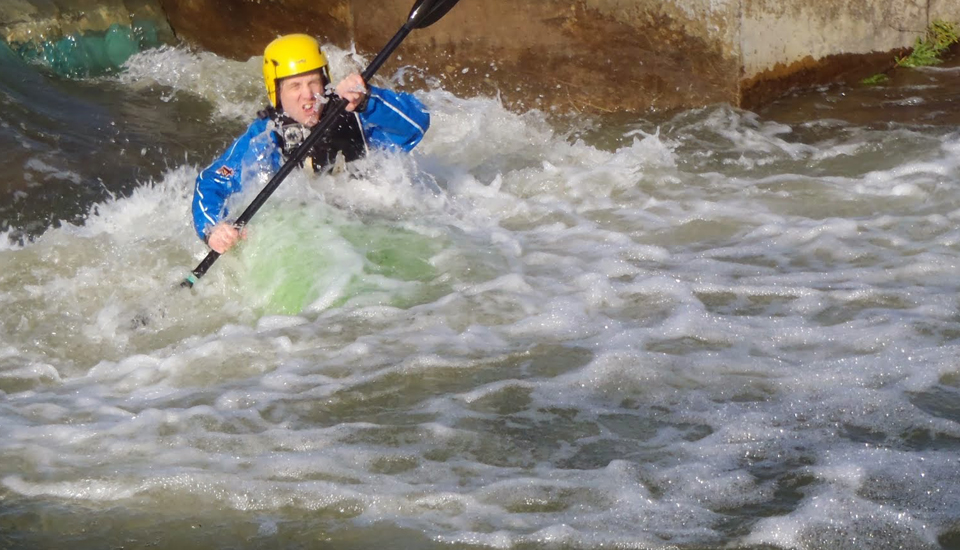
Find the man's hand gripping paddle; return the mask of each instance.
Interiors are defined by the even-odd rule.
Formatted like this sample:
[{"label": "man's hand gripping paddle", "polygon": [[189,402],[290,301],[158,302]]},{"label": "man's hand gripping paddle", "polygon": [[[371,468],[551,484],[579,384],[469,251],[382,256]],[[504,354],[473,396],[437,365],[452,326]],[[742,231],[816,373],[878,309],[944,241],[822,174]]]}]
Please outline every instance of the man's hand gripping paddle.
[{"label": "man's hand gripping paddle", "polygon": [[[310,150],[329,129],[347,105],[347,101],[337,98],[326,106],[324,115],[308,136],[236,220],[235,227],[242,228],[246,225],[285,178],[291,173],[294,168],[302,163]],[[412,30],[426,28],[442,18],[459,0],[417,0],[412,9],[406,22],[365,70],[362,74],[364,82],[368,82],[388,58]],[[179,286],[190,288],[200,279],[221,255],[212,249]]]}]

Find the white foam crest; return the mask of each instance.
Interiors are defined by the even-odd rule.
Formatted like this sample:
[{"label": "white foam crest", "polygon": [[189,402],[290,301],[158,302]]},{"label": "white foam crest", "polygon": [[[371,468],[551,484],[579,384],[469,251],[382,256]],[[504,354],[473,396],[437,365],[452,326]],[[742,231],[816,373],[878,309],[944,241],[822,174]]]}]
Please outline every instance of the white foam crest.
[{"label": "white foam crest", "polygon": [[16,230],[12,228],[5,231],[0,232],[0,251],[8,251],[17,250],[22,247],[19,240],[14,238]]},{"label": "white foam crest", "polygon": [[353,162],[349,171],[315,177],[305,174],[294,177],[285,189],[307,188],[313,199],[319,199],[343,209],[367,216],[371,215],[401,220],[415,215],[436,214],[442,213],[448,204],[448,196],[438,187],[431,174],[422,171],[418,162],[419,154],[405,155],[374,151],[368,157]]},{"label": "white foam crest", "polygon": [[[262,56],[254,56],[245,61],[235,61],[204,51],[196,52],[184,46],[163,46],[159,48],[145,50],[130,57],[124,65],[124,71],[116,77],[121,83],[141,89],[156,83],[171,90],[160,97],[164,101],[173,101],[180,92],[198,96],[213,104],[218,117],[248,122],[267,104],[262,77]],[[362,72],[367,60],[357,53],[354,47],[343,49],[331,44],[320,46],[327,56],[332,80],[336,82],[353,72]],[[377,79],[376,85],[389,86],[389,80]]]},{"label": "white foam crest", "polygon": [[36,156],[31,156],[24,165],[25,169],[41,174],[44,181],[57,180],[65,181],[78,186],[82,181],[80,175],[73,171],[60,169],[45,162]]},{"label": "white foam crest", "polygon": [[471,171],[484,163],[500,160],[520,160],[530,156],[536,157],[538,152],[551,145],[554,139],[554,133],[542,114],[533,110],[520,115],[510,112],[495,99],[479,98],[463,99],[443,90],[434,90],[423,96],[431,116],[431,127],[443,131],[429,131],[418,148],[425,154],[443,158],[445,163],[463,170]]},{"label": "white foam crest", "polygon": [[156,84],[169,88],[170,92],[160,96],[163,101],[173,101],[179,93],[187,93],[199,96],[215,106],[218,116],[230,119],[250,120],[265,103],[261,72],[261,58],[253,57],[244,62],[225,59],[209,52],[194,52],[184,47],[163,47],[145,50],[130,57],[124,66],[124,71],[117,76],[121,83],[140,88]]},{"label": "white foam crest", "polygon": [[434,90],[424,96],[432,117],[432,128],[421,147],[427,156],[421,164],[445,185],[459,211],[497,218],[544,215],[555,209],[570,210],[570,203],[579,209],[605,208],[614,205],[611,195],[631,190],[645,177],[656,177],[675,166],[674,144],[656,134],[645,134],[613,153],[599,150],[582,142],[569,143],[554,135],[540,113],[532,111],[519,115],[506,111],[496,100],[477,98],[462,100],[440,90]]},{"label": "white foam crest", "polygon": [[869,172],[859,181],[851,187],[859,193],[867,195],[890,196],[908,196],[920,198],[925,198],[941,184],[943,178],[957,173],[957,163],[932,162],[911,162],[902,164],[890,170]]},{"label": "white foam crest", "polygon": [[[51,496],[77,500],[116,502],[147,494],[160,492],[164,494],[164,500],[173,502],[189,497],[194,503],[198,497],[204,501],[226,505],[239,511],[272,510],[290,507],[314,511],[337,507],[362,509],[363,501],[374,499],[359,494],[343,485],[318,481],[302,481],[292,484],[238,478],[232,474],[228,475],[197,472],[154,476],[141,481],[86,480],[75,482],[43,483],[31,483],[14,476],[4,478],[3,483],[7,488],[29,496]],[[323,463],[328,467],[333,466],[333,461]]]},{"label": "white foam crest", "polygon": [[167,327],[181,322],[180,311],[191,307],[176,298],[173,286],[194,260],[189,250],[202,250],[186,221],[186,202],[196,171],[189,167],[181,167],[166,174],[162,180],[137,187],[129,197],[108,200],[92,207],[83,226],[64,225],[49,230],[28,244],[21,254],[7,258],[8,276],[20,277],[25,283],[11,288],[7,302],[28,306],[31,313],[10,341],[25,342],[34,333],[44,333],[48,343],[46,352],[67,361],[60,374],[67,377],[82,373],[103,359],[118,359],[143,345],[150,346],[149,339],[129,332],[138,307],[155,309],[158,320],[170,313]]},{"label": "white foam crest", "polygon": [[[588,365],[580,370],[553,378],[548,384],[541,384],[535,394],[545,402],[557,401],[556,396],[564,396],[560,402],[568,405],[592,399],[593,394],[599,393],[609,397],[617,395],[630,395],[653,399],[659,389],[665,385],[672,386],[671,380],[678,380],[676,362],[662,357],[652,356],[628,346],[618,350],[615,345],[606,350],[598,353]],[[638,343],[634,331],[629,331],[627,338],[632,344]]]},{"label": "white foam crest", "polygon": [[[960,67],[950,66],[944,66],[931,65],[927,66],[922,66],[911,69],[914,70],[935,73],[945,73],[960,72]],[[913,86],[916,88],[922,89],[922,86]]]},{"label": "white foam crest", "polygon": [[[341,48],[333,44],[328,43],[322,45],[321,48],[328,60],[331,80],[335,84],[350,74],[355,73],[362,73],[368,63],[368,59],[356,51],[356,44],[351,44],[350,48]],[[389,81],[381,76],[375,77],[376,81],[372,84],[380,86],[389,86]]]},{"label": "white foam crest", "polygon": [[[598,546],[611,545],[644,548],[657,542],[660,533],[670,532],[674,541],[713,539],[716,535],[708,528],[682,526],[702,525],[709,521],[710,514],[683,507],[677,503],[651,498],[649,491],[638,479],[641,474],[633,464],[615,460],[603,469],[585,471],[534,470],[535,477],[517,475],[479,487],[471,495],[477,501],[470,501],[465,516],[475,520],[458,522],[461,532],[441,535],[443,541],[507,547],[526,544],[569,544],[579,546]],[[504,516],[503,509],[514,513]]]},{"label": "white foam crest", "polygon": [[889,101],[883,102],[888,105],[899,106],[917,106],[921,105],[927,101],[919,96],[911,96],[907,97]]},{"label": "white foam crest", "polygon": [[[936,531],[924,520],[894,507],[879,505],[866,499],[850,495],[848,491],[835,489],[831,484],[814,490],[807,490],[810,494],[798,510],[788,515],[761,519],[744,541],[748,544],[769,544],[782,547],[825,547],[851,543],[881,549],[908,548],[937,548]],[[854,468],[853,475],[857,475],[858,468]]]},{"label": "white foam crest", "polygon": [[67,499],[80,499],[94,501],[115,501],[130,498],[137,494],[137,490],[121,483],[104,482],[92,480],[73,482],[34,483],[28,482],[17,476],[7,476],[1,482],[9,489],[24,495],[36,497],[42,496],[49,497],[59,497]]},{"label": "white foam crest", "polygon": [[[791,143],[779,137],[791,134],[793,130],[789,125],[768,121],[761,121],[759,116],[755,113],[730,109],[713,109],[701,124],[727,140],[733,145],[733,150],[743,153],[773,155],[782,154],[795,160],[816,154],[818,148],[801,143]],[[763,158],[750,160],[742,156],[738,161],[751,168],[758,163],[766,162]]]},{"label": "white foam crest", "polygon": [[[869,156],[852,169],[793,169],[841,147],[856,157],[859,137],[796,147],[787,128],[723,110],[711,118],[708,153],[738,151],[758,162],[790,164],[775,174],[686,173],[693,133],[640,134],[613,152],[557,137],[539,113],[511,114],[493,99],[460,99],[436,89],[419,94],[436,115],[420,156],[372,155],[359,177],[293,174],[249,227],[253,234],[235,254],[225,255],[193,291],[162,297],[207,252],[188,226],[188,204],[196,168],[179,167],[129,196],[98,204],[84,225],[55,228],[26,245],[2,247],[0,389],[10,468],[0,477],[14,502],[19,495],[143,505],[150,510],[200,501],[228,509],[267,511],[281,523],[290,508],[322,511],[364,529],[385,524],[416,530],[433,540],[507,547],[542,544],[579,546],[734,545],[729,510],[749,516],[767,505],[784,511],[756,523],[744,543],[817,548],[880,534],[908,548],[934,545],[956,509],[956,347],[955,261],[960,211],[951,201],[956,135],[930,156],[876,167]],[[260,255],[267,289],[281,272],[321,292],[287,315],[256,309],[263,295],[246,287],[256,255],[293,244],[285,265]],[[133,304],[150,306],[151,323],[134,331],[128,322]],[[397,251],[417,255],[416,269],[390,259]]]},{"label": "white foam crest", "polygon": [[[93,206],[82,226],[68,227],[64,229],[82,238],[107,237],[125,246],[144,243],[145,238],[154,241],[184,235],[184,229],[189,230],[189,224],[184,222],[186,200],[192,195],[194,182],[198,172],[196,167],[182,165],[166,172],[159,181],[148,182],[135,188],[128,196],[110,199]],[[60,230],[50,230],[48,234],[57,235]]]},{"label": "white foam crest", "polygon": [[15,361],[13,366],[6,363],[0,365],[0,379],[4,380],[0,384],[6,386],[13,382],[20,384],[24,382],[31,382],[34,384],[59,384],[61,380],[60,374],[54,366],[44,363],[32,363],[22,366],[16,366],[19,362]]},{"label": "white foam crest", "polygon": [[[567,210],[571,205],[578,210],[619,207],[615,195],[634,190],[644,179],[653,179],[675,167],[675,159],[672,146],[655,135],[648,135],[641,139],[634,138],[631,144],[623,147],[611,154],[597,150],[580,142],[560,147],[552,146],[541,155],[547,158],[540,167],[512,171],[504,178],[502,188],[521,197],[532,199],[539,207],[552,206],[555,210],[562,205]],[[631,193],[629,197],[631,201],[637,200],[637,193]]]},{"label": "white foam crest", "polygon": [[518,389],[525,390],[531,390],[535,388],[535,384],[519,380],[502,380],[495,383],[479,387],[469,392],[460,394],[458,397],[467,403],[474,403],[490,396],[504,392],[506,390]]}]

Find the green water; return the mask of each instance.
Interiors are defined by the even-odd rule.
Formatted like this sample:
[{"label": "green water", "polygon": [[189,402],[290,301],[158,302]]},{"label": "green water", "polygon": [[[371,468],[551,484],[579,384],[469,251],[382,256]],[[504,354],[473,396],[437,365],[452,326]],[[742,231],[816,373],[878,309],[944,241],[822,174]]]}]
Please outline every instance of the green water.
[{"label": "green water", "polygon": [[106,31],[96,32],[74,33],[55,40],[48,40],[12,45],[14,50],[25,60],[42,64],[52,69],[58,74],[75,78],[104,75],[116,72],[131,56],[140,51],[161,46],[156,24],[148,20],[137,20],[130,27],[114,23]]},{"label": "green water", "polygon": [[311,306],[320,309],[339,306],[361,297],[366,302],[405,308],[420,300],[421,285],[435,278],[438,273],[429,260],[444,248],[443,240],[426,236],[381,222],[351,220],[324,205],[308,206],[282,206],[263,213],[241,247],[240,266],[235,273],[248,299],[269,314],[296,314]]}]

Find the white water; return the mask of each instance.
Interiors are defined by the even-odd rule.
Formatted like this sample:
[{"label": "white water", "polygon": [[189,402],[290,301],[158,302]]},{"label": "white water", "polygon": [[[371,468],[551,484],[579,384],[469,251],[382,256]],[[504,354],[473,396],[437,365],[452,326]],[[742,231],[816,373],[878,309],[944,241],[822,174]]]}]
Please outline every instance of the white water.
[{"label": "white water", "polygon": [[[69,540],[91,548],[132,540],[145,544],[187,536],[198,547],[259,547],[322,541],[341,546],[621,547],[938,548],[956,544],[960,527],[960,371],[957,367],[960,134],[933,127],[863,127],[833,119],[787,125],[721,106],[684,113],[653,129],[645,124],[605,130],[623,136],[610,152],[557,133],[539,113],[513,114],[491,99],[465,99],[434,89],[418,93],[433,115],[430,133],[411,158],[374,155],[361,178],[292,176],[253,223],[243,251],[222,258],[192,292],[173,288],[205,254],[187,219],[196,166],[180,165],[128,197],[97,205],[84,225],[53,228],[26,246],[0,245],[0,499],[10,541]],[[136,57],[123,80],[129,87],[158,84],[158,102],[193,93],[215,104],[215,117],[246,119],[259,107],[258,65],[165,49]],[[275,265],[282,283],[304,291],[300,313],[276,311],[269,274]],[[334,51],[335,72],[345,73],[350,54]]]}]

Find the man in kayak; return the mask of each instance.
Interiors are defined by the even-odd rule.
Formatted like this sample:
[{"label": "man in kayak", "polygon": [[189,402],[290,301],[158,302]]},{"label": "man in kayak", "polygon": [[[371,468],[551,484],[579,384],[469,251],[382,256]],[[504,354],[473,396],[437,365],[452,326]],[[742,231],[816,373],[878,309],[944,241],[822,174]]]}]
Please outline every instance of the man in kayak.
[{"label": "man in kayak", "polygon": [[241,237],[241,231],[230,222],[225,204],[228,197],[240,191],[245,180],[257,174],[276,172],[324,115],[324,107],[334,93],[349,102],[339,119],[311,150],[303,164],[319,171],[332,164],[340,155],[347,162],[363,157],[370,147],[408,152],[421,140],[429,125],[429,114],[414,96],[366,85],[359,73],[350,74],[331,90],[327,61],[316,40],[306,34],[292,34],[275,39],[265,49],[263,63],[264,80],[270,104],[238,139],[234,141],[221,156],[200,173],[196,181],[192,212],[196,232],[214,251],[225,254]]}]

